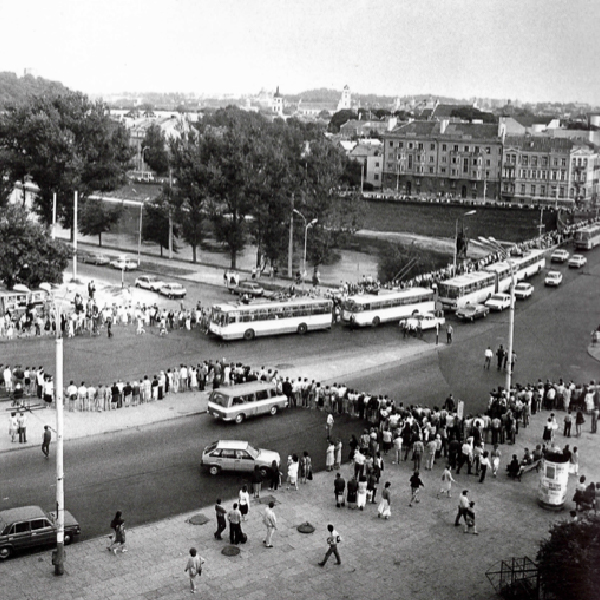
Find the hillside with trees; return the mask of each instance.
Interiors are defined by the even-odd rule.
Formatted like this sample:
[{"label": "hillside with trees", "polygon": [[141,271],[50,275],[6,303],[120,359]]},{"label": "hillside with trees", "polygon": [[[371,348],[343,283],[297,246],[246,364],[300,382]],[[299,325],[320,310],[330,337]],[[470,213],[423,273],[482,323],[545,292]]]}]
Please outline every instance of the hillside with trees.
[{"label": "hillside with trees", "polygon": [[69,89],[59,82],[29,75],[22,77],[18,77],[17,74],[9,72],[0,72],[0,111],[5,110],[10,106],[22,106],[26,104],[35,96],[51,95],[54,96],[69,93]]}]

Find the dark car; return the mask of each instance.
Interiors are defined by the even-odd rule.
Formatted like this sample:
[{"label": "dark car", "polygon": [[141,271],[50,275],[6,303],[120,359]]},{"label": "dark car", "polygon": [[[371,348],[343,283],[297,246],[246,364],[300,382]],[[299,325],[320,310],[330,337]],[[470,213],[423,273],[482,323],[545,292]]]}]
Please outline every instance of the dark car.
[{"label": "dark car", "polygon": [[230,294],[246,295],[250,297],[260,296],[264,296],[264,290],[258,283],[250,281],[242,281],[234,288],[230,289]]},{"label": "dark car", "polygon": [[[26,506],[0,511],[0,560],[7,559],[15,552],[50,546],[56,546],[57,540],[57,534],[56,513],[45,512],[39,506]],[[64,510],[64,544],[68,545],[81,533],[81,529],[77,521],[69,512]]]},{"label": "dark car", "polygon": [[474,321],[475,319],[484,318],[489,314],[490,310],[488,307],[482,304],[470,304],[456,310],[456,314],[457,318],[466,321]]}]

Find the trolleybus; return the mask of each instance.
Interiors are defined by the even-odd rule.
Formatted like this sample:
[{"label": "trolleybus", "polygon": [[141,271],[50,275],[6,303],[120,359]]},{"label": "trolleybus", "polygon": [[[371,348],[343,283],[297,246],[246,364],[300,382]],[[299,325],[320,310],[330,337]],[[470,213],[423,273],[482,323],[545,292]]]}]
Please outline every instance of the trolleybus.
[{"label": "trolleybus", "polygon": [[575,232],[575,248],[577,249],[592,250],[595,246],[600,245],[600,223],[593,223]]}]

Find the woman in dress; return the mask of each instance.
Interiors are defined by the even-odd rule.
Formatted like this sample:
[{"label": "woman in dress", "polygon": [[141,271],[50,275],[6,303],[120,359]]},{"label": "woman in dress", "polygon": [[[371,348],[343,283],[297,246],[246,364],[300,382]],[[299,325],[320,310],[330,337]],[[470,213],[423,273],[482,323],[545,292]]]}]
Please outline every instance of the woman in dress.
[{"label": "woman in dress", "polygon": [[342,459],[342,442],[340,438],[338,438],[335,445],[334,467],[335,469],[339,469],[341,465]]},{"label": "woman in dress", "polygon": [[289,492],[290,486],[297,491],[298,487],[299,461],[297,455],[294,454],[291,462],[288,466],[288,484],[287,489]]},{"label": "woman in dress", "polygon": [[241,513],[243,521],[246,521],[249,508],[249,494],[247,486],[243,485],[239,493],[239,509]]},{"label": "woman in dress", "polygon": [[363,511],[366,504],[367,496],[367,479],[365,476],[361,476],[358,482],[358,486],[357,503],[359,510]]},{"label": "woman in dress", "polygon": [[108,550],[116,555],[117,553],[117,545],[120,545],[122,553],[128,551],[124,547],[125,543],[125,539],[124,520],[122,517],[122,511],[116,511],[115,518],[111,521],[110,526],[115,532],[114,541],[111,534],[111,543],[107,549]]},{"label": "woman in dress", "polygon": [[335,452],[335,447],[332,441],[329,441],[328,446],[326,452],[326,470],[332,472],[335,460],[334,458]]},{"label": "woman in dress", "polygon": [[418,503],[420,502],[418,495],[420,487],[424,487],[424,483],[419,476],[419,471],[414,471],[410,479],[411,493],[411,500],[408,506],[412,506],[413,502]]},{"label": "woman in dress", "polygon": [[271,480],[270,478],[270,484],[269,491],[277,491],[280,485],[281,473],[276,461],[273,460],[270,473]]},{"label": "woman in dress", "polygon": [[198,386],[197,374],[197,370],[195,367],[191,367],[190,370],[190,385],[191,391],[196,391],[196,390]]},{"label": "woman in dress", "polygon": [[451,496],[451,489],[452,483],[456,481],[453,479],[451,471],[449,465],[446,466],[442,475],[442,482],[439,490],[436,497],[439,499],[440,494],[446,494],[449,499]]},{"label": "woman in dress", "polygon": [[569,460],[569,473],[577,475],[578,473],[578,454],[577,447],[574,447]]},{"label": "woman in dress", "polygon": [[382,498],[378,508],[378,518],[384,517],[385,519],[389,519],[391,515],[391,492],[390,488],[391,484],[388,480],[385,484],[384,489],[382,493]]},{"label": "woman in dress", "polygon": [[309,472],[312,479],[312,461],[307,451],[305,451],[303,456],[300,462],[300,479],[301,483],[307,483],[309,476]]},{"label": "woman in dress", "polygon": [[203,558],[198,555],[195,548],[191,548],[189,552],[190,556],[188,558],[187,564],[184,571],[188,573],[190,584],[190,592],[194,594],[196,590],[195,581],[196,576],[201,575],[202,565],[205,561]]}]

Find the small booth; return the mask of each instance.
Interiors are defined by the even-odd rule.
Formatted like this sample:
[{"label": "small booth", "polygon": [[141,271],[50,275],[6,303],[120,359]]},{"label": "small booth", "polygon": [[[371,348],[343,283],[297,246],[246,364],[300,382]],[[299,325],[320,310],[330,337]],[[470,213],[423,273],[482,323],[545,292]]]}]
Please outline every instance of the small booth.
[{"label": "small booth", "polygon": [[569,476],[569,459],[563,453],[558,451],[554,452],[550,451],[545,453],[541,463],[540,476],[539,502],[542,507],[551,510],[562,510],[566,499]]}]

